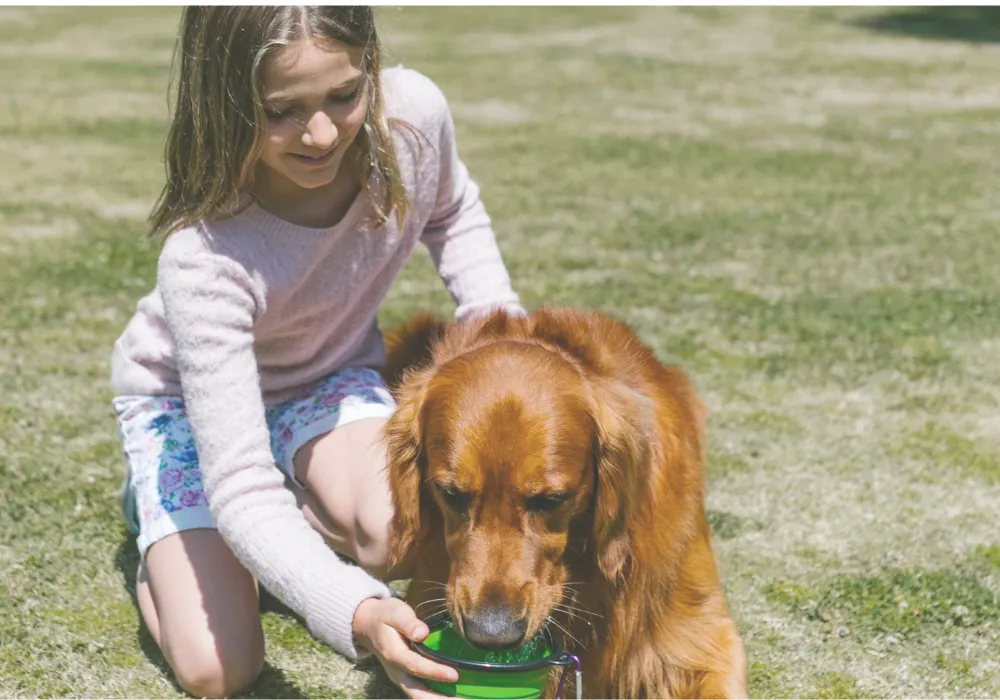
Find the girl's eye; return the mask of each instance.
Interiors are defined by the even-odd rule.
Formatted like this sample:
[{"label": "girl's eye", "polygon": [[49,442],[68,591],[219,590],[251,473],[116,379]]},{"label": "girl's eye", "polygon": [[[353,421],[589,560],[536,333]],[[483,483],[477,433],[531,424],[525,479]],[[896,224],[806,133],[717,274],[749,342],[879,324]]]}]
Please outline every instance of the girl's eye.
[{"label": "girl's eye", "polygon": [[[286,107],[284,108],[265,108],[264,111],[268,120],[272,122],[281,122],[295,116],[297,109],[293,107]],[[335,104],[349,104],[356,101],[362,89],[362,85],[360,83],[351,93],[342,95],[332,95],[328,96],[327,101]]]},{"label": "girl's eye", "polygon": [[331,95],[329,99],[333,102],[338,103],[350,103],[356,100],[361,90],[361,85],[359,84],[351,93],[343,95]]}]

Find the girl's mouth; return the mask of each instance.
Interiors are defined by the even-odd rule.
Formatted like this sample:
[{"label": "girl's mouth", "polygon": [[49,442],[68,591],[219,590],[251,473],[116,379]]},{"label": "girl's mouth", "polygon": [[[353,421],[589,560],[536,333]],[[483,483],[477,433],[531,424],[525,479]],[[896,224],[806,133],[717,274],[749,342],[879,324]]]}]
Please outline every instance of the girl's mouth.
[{"label": "girl's mouth", "polygon": [[297,161],[307,165],[317,166],[326,164],[332,157],[336,151],[336,145],[327,152],[315,157],[295,153],[291,154]]}]

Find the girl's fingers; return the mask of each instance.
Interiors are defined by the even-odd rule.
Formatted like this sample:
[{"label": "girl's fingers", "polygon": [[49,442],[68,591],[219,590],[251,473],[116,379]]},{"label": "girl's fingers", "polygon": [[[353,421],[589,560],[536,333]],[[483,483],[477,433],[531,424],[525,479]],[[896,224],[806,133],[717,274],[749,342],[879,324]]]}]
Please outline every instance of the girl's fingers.
[{"label": "girl's fingers", "polygon": [[385,657],[391,662],[405,669],[410,674],[419,678],[427,678],[445,683],[452,683],[458,680],[458,672],[450,666],[446,666],[425,658],[416,652],[411,650],[402,639],[397,639],[398,644],[391,644],[392,649],[386,649]]},{"label": "girl's fingers", "polygon": [[400,673],[400,677],[395,681],[408,697],[420,699],[433,700],[446,697],[432,691],[422,683],[411,675],[404,673]]},{"label": "girl's fingers", "polygon": [[403,669],[417,678],[425,678],[445,682],[455,682],[458,678],[458,671],[452,667],[436,663],[422,656],[411,650],[406,642],[394,631],[388,630],[387,638],[382,645],[382,654],[387,661]]},{"label": "girl's fingers", "polygon": [[387,622],[406,638],[418,642],[423,640],[429,634],[429,630],[426,624],[416,616],[416,614],[410,606],[403,601],[399,600],[397,606],[388,617]]},{"label": "girl's fingers", "polygon": [[436,663],[419,655],[414,652],[407,650],[407,656],[401,665],[411,674],[417,677],[446,682],[454,682],[458,680],[458,671],[452,667]]}]

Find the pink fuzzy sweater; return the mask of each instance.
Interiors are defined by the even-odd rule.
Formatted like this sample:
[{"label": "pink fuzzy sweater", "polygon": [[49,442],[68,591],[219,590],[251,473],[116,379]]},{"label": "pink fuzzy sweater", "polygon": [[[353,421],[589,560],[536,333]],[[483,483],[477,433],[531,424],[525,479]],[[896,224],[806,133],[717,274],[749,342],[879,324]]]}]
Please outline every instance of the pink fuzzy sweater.
[{"label": "pink fuzzy sweater", "polygon": [[340,561],[303,517],[272,458],[264,404],[280,402],[343,367],[380,366],[386,354],[376,320],[378,308],[418,240],[427,246],[439,273],[457,305],[458,320],[498,307],[520,310],[477,187],[457,155],[453,123],[444,96],[432,81],[419,73],[399,67],[383,73],[387,114],[407,121],[426,137],[418,146],[405,129],[396,134],[395,143],[412,210],[401,229],[393,218],[376,230],[359,230],[371,208],[362,192],[340,224],[325,230],[291,225],[254,205],[232,218],[200,223],[168,237],[159,259],[157,287],[138,303],[137,311],[114,346],[111,381],[117,395],[182,395],[194,431],[207,497],[219,531],[240,560],[264,586],[304,618],[313,633],[351,659],[360,655],[352,640],[353,613],[364,598],[390,596],[389,588],[359,568]]}]

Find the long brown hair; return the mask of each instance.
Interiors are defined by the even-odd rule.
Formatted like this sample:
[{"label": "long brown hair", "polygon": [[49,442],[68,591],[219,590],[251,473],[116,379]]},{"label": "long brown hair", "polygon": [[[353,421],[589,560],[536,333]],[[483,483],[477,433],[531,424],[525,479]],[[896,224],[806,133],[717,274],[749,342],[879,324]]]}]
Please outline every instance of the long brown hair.
[{"label": "long brown hair", "polygon": [[375,211],[374,225],[382,225],[393,211],[401,227],[409,208],[390,129],[399,121],[386,119],[381,88],[381,50],[371,6],[191,6],[184,8],[172,67],[177,86],[176,103],[165,149],[166,183],[149,217],[150,232],[169,234],[204,217],[230,216],[238,211],[240,202],[253,183],[254,166],[263,148],[267,122],[263,104],[261,68],[263,61],[280,48],[302,38],[334,41],[364,49],[362,67],[368,83],[366,120],[359,136],[361,157],[357,164],[359,179]]}]

